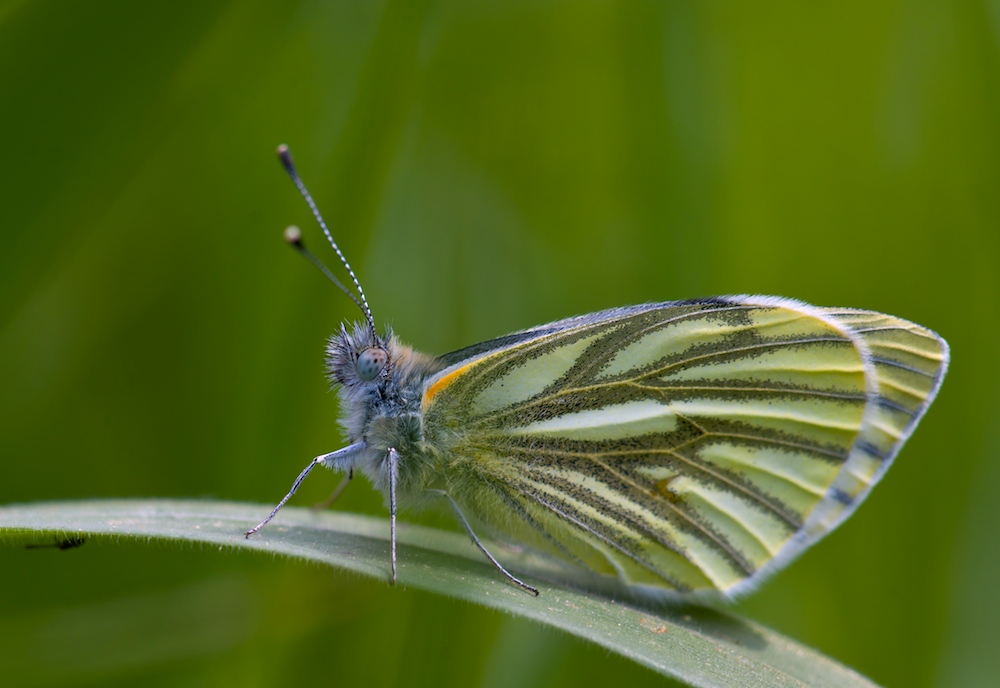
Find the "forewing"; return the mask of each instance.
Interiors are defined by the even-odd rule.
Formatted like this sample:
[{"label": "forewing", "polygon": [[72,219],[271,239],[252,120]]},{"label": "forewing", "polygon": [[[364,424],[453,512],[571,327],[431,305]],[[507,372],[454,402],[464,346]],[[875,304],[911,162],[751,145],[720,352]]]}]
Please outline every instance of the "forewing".
[{"label": "forewing", "polygon": [[658,304],[609,311],[555,323],[480,346],[428,381],[423,398],[425,432],[431,444],[447,451],[451,490],[467,510],[500,531],[632,585],[683,592],[713,589],[736,595],[790,559],[845,518],[883,473],[936,392],[947,364],[947,345],[934,333],[897,318],[863,311],[819,309],[781,298],[729,297],[707,301]]}]

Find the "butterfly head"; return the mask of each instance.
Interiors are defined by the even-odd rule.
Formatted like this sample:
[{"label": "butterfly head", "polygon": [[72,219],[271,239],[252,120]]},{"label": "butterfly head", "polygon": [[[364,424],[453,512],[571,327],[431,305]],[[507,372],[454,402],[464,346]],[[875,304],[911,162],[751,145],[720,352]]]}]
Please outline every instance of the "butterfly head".
[{"label": "butterfly head", "polygon": [[[444,366],[436,359],[420,354],[396,339],[389,330],[380,335],[365,323],[357,323],[352,326],[341,326],[340,331],[328,340],[326,362],[328,379],[337,389],[342,408],[341,423],[352,443],[363,442],[380,457],[384,457],[386,449],[391,446],[401,450],[414,443],[419,423],[414,424],[413,417],[419,409],[422,396],[422,381],[430,374]],[[380,469],[371,475],[378,482],[382,474]]]},{"label": "butterfly head", "polygon": [[350,330],[343,324],[339,333],[331,337],[327,347],[327,373],[332,383],[336,383],[348,389],[376,389],[388,377],[393,366],[393,340],[390,332],[385,337],[381,337],[366,324],[356,323]]}]

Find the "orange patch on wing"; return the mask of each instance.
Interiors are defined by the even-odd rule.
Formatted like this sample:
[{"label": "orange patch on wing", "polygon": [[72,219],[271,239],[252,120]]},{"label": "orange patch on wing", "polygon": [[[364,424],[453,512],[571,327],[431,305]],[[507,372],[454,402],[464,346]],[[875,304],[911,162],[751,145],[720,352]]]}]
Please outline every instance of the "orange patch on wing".
[{"label": "orange patch on wing", "polygon": [[424,393],[422,401],[422,409],[426,409],[432,402],[434,397],[440,392],[450,385],[456,378],[468,370],[475,363],[470,363],[455,370],[439,379],[427,389]]}]

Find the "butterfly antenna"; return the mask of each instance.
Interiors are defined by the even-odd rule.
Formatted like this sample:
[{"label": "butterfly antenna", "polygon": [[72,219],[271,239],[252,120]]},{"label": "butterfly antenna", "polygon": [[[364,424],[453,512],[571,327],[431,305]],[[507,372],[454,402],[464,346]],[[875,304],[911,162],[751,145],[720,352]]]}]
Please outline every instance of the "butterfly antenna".
[{"label": "butterfly antenna", "polygon": [[302,244],[300,231],[296,242],[289,237],[286,229],[286,239],[325,274],[330,279],[350,296],[363,312],[373,336],[377,333],[371,311],[362,288],[351,267],[332,236],[311,195],[297,173],[291,154],[287,146],[282,143],[277,150],[279,158],[287,173],[300,192],[309,207],[327,239],[347,271],[360,297],[360,302],[339,281],[335,279],[330,271],[310,252]]},{"label": "butterfly antenna", "polygon": [[301,230],[296,226],[289,226],[284,231],[284,238],[291,246],[315,266],[336,286],[341,290],[365,313],[365,308],[355,295],[342,283],[337,279],[322,261],[315,256],[304,244],[302,237]]}]

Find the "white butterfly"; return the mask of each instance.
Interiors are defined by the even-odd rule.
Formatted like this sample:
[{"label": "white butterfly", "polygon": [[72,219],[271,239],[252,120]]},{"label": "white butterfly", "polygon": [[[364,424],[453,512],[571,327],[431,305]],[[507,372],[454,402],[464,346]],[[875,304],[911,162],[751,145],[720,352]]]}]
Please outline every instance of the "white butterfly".
[{"label": "white butterfly", "polygon": [[246,534],[251,536],[273,517],[317,464],[348,474],[360,469],[388,498],[391,516],[391,578],[395,579],[395,522],[397,505],[418,505],[432,498],[447,500],[476,545],[509,580],[536,595],[538,591],[509,573],[481,544],[467,517],[494,535],[551,554],[588,573],[597,582],[612,580],[632,591],[662,596],[719,593],[730,598],[754,587],[848,517],[883,475],[937,393],[948,365],[948,344],[932,331],[896,317],[864,310],[820,308],[780,297],[732,296],[627,307],[561,320],[434,358],[411,350],[388,332],[379,335],[361,289],[282,147],[280,156],[358,288],[358,299],[303,247],[296,230],[288,238],[361,307],[366,321],[330,339],[326,361],[331,380],[338,385],[350,446],[314,459],[269,517]]}]

